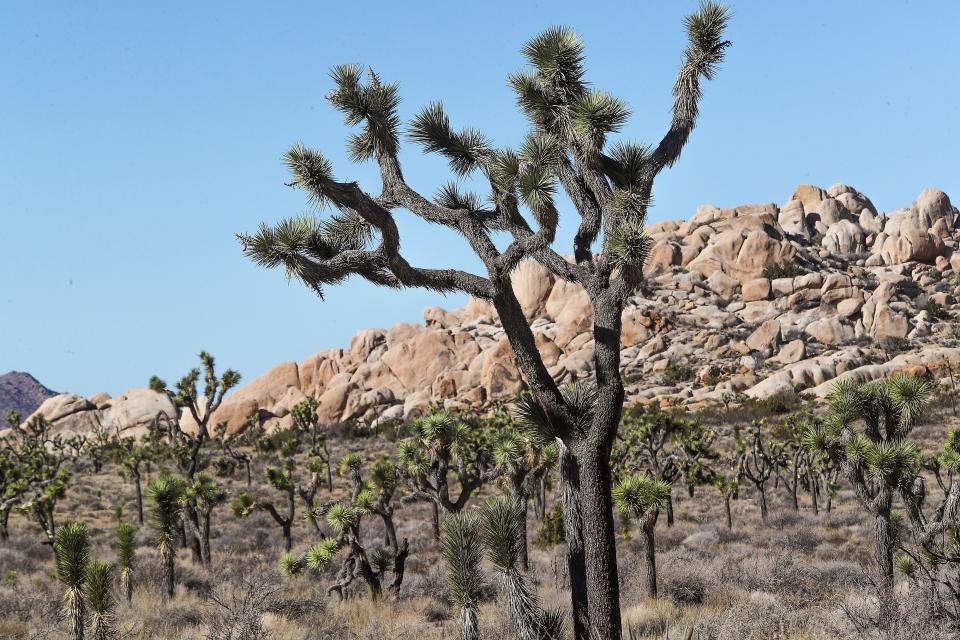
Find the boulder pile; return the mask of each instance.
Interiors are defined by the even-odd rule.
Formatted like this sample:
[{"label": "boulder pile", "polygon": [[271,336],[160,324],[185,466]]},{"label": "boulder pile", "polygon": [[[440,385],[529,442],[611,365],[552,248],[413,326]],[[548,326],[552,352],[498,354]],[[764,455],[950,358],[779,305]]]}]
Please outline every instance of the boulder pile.
[{"label": "boulder pile", "polygon": [[[881,214],[863,193],[839,183],[827,189],[801,184],[785,204],[751,204],[725,209],[702,205],[687,222],[662,221],[648,228],[654,243],[646,268],[647,280],[624,310],[622,360],[629,402],[660,400],[695,408],[725,402],[739,394],[759,398],[797,389],[823,397],[834,379],[847,375],[865,381],[907,368],[941,375],[960,360],[960,332],[955,335],[956,295],[960,274],[960,216],[945,192],[925,189],[910,208]],[[242,429],[247,416],[256,411],[269,429],[288,427],[291,408],[310,394],[318,399],[321,418],[329,424],[354,420],[369,424],[412,416],[438,404],[456,408],[509,399],[524,387],[510,346],[492,306],[474,299],[461,309],[428,308],[423,323],[360,331],[347,347],[318,352],[299,363],[283,363],[231,394],[213,419],[228,422],[230,433]],[[556,279],[538,263],[520,263],[512,279],[550,373],[561,384],[592,376],[593,347],[591,307],[582,288]],[[173,411],[167,399],[144,389],[134,389],[116,398],[60,395],[46,401],[38,411],[65,429],[80,430],[95,422],[120,430],[141,429],[160,411]]]}]

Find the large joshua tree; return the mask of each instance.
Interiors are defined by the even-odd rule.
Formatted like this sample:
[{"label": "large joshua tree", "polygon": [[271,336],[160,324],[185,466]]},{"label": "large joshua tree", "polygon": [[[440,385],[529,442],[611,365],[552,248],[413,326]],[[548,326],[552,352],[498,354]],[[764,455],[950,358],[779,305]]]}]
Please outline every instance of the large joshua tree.
[{"label": "large joshua tree", "polygon": [[[312,204],[333,205],[338,211],[326,221],[310,216],[296,217],[239,237],[247,256],[265,267],[282,267],[322,296],[324,287],[356,274],[373,283],[396,288],[419,287],[439,292],[461,291],[493,304],[516,356],[517,365],[568,460],[564,479],[579,508],[564,510],[572,528],[596,532],[581,545],[570,540],[575,637],[620,638],[619,594],[608,459],[625,398],[620,368],[621,313],[628,298],[638,289],[650,243],[643,226],[656,175],[677,161],[697,121],[703,81],[713,78],[730,43],[723,38],[729,15],[726,7],[708,1],[684,21],[689,41],[674,87],[673,117],[668,131],[656,146],[608,141],[630,117],[627,105],[611,95],[593,88],[584,79],[584,47],[578,36],[567,28],[551,28],[528,42],[522,50],[532,68],[509,76],[520,108],[532,125],[518,149],[496,148],[479,130],[454,130],[441,103],[428,104],[412,121],[408,138],[428,152],[444,155],[459,178],[480,171],[489,183],[488,206],[477,196],[447,184],[432,201],[407,184],[399,159],[401,129],[399,87],[370,71],[365,82],[360,65],[340,65],[331,72],[336,86],[327,98],[351,126],[363,127],[348,143],[355,161],[376,160],[383,186],[380,195],[367,194],[356,182],[336,180],[331,163],[321,152],[297,144],[284,155],[294,187],[304,190]],[[589,423],[576,414],[548,372],[511,283],[511,271],[524,259],[536,260],[561,279],[581,285],[588,294],[593,310],[594,366],[598,392]],[[416,267],[403,254],[394,212],[402,208],[465,239],[484,266],[485,276],[461,270]],[[573,262],[552,247],[560,214],[555,199],[558,181],[580,216],[573,244]],[[503,250],[494,242],[494,233],[505,233],[512,240]]]}]

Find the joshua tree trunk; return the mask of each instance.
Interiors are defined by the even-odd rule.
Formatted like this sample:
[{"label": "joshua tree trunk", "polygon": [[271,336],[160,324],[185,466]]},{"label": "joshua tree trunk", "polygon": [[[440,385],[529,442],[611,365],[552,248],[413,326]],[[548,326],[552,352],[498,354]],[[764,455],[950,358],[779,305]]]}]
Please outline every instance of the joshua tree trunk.
[{"label": "joshua tree trunk", "polygon": [[731,500],[731,495],[724,495],[724,503],[726,522],[726,526],[728,529],[732,529],[732,523]]},{"label": "joshua tree trunk", "polygon": [[658,514],[658,509],[652,509],[650,513],[645,515],[641,520],[641,529],[644,539],[644,562],[646,575],[647,597],[655,600],[658,596],[655,540],[655,530]]},{"label": "joshua tree trunk", "polygon": [[132,601],[133,586],[132,581],[132,573],[130,568],[125,568],[120,571],[120,591],[123,593],[127,603],[130,604]]},{"label": "joshua tree trunk", "polygon": [[399,548],[394,555],[394,561],[392,570],[393,578],[387,589],[398,599],[400,598],[400,592],[405,570],[405,564],[409,551],[409,547],[408,540],[405,538]]},{"label": "joshua tree trunk", "polygon": [[210,567],[212,561],[210,545],[210,522],[211,518],[209,510],[202,514],[200,526],[201,558],[204,566]]},{"label": "joshua tree trunk", "polygon": [[[582,518],[582,531],[591,533],[583,537],[583,559],[586,569],[587,614],[589,621],[590,635],[582,637],[621,638],[621,627],[619,601],[619,584],[616,554],[610,472],[607,447],[587,444],[579,457]],[[574,611],[580,603],[574,600]]]},{"label": "joshua tree trunk", "polygon": [[672,495],[667,498],[666,504],[667,526],[672,527],[674,523],[674,507]]},{"label": "joshua tree trunk", "polygon": [[0,510],[0,540],[5,541],[9,539],[9,530],[8,528],[9,518],[13,505],[12,503],[8,504],[4,504]]},{"label": "joshua tree trunk", "polygon": [[818,493],[819,489],[819,485],[815,477],[812,477],[809,482],[811,498],[812,509],[815,515],[819,515]]},{"label": "joshua tree trunk", "polygon": [[138,521],[141,526],[144,522],[144,518],[141,475],[138,470],[133,475],[135,486],[135,492],[138,520]]},{"label": "joshua tree trunk", "polygon": [[172,598],[174,594],[175,578],[175,574],[174,553],[173,549],[167,549],[162,555],[163,573],[163,580],[164,592],[167,598]]},{"label": "joshua tree trunk", "polygon": [[[890,507],[879,510],[875,517],[875,556],[879,569],[883,594],[886,598],[893,592],[894,584],[893,546],[893,533],[891,529],[891,520]],[[881,606],[887,606],[884,602]]]},{"label": "joshua tree trunk", "polygon": [[761,513],[761,519],[763,524],[767,524],[768,514],[768,508],[766,495],[765,490],[765,486],[761,485],[758,488],[758,494]]},{"label": "joshua tree trunk", "polygon": [[435,540],[440,540],[440,530],[439,507],[437,503],[431,500],[432,516],[432,527]]}]

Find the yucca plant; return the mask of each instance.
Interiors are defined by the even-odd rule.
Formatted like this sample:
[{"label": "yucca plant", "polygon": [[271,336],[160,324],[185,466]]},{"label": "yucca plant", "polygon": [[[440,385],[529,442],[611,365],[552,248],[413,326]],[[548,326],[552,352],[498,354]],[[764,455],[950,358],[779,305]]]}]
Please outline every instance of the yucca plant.
[{"label": "yucca plant", "polygon": [[525,576],[519,569],[522,506],[516,499],[504,495],[487,499],[479,508],[480,532],[488,556],[500,579],[500,585],[505,595],[518,640],[559,640],[563,634],[563,616],[555,612],[545,613],[535,592],[527,583]]},{"label": "yucca plant", "polygon": [[181,526],[182,500],[185,489],[185,483],[181,478],[169,473],[163,473],[148,485],[147,494],[153,505],[152,522],[156,542],[164,572],[163,583],[163,591],[166,597],[174,597],[176,544],[178,536],[178,527]]},{"label": "yucca plant", "polygon": [[64,583],[66,590],[62,598],[64,614],[70,622],[72,634],[75,640],[83,640],[86,620],[86,609],[84,588],[87,577],[87,569],[89,558],[89,532],[87,526],[81,522],[67,521],[57,529],[55,540],[58,578]]},{"label": "yucca plant", "polygon": [[114,636],[115,612],[116,604],[113,595],[113,568],[110,563],[103,561],[93,561],[86,566],[86,600],[90,615],[92,636],[93,640],[107,640]]},{"label": "yucca plant", "polygon": [[637,474],[625,477],[613,488],[612,495],[614,504],[620,513],[629,518],[636,518],[644,537],[644,554],[647,585],[647,597],[652,598],[658,597],[655,539],[655,528],[660,511],[666,504],[672,490],[668,483],[648,475]]},{"label": "yucca plant", "polygon": [[441,549],[448,568],[451,591],[454,603],[459,608],[458,623],[460,640],[480,640],[479,619],[479,605],[483,583],[483,575],[481,564],[484,552],[480,529],[480,521],[476,513],[462,513],[453,515],[444,520],[442,527]]},{"label": "yucca plant", "polygon": [[120,590],[123,594],[128,604],[132,601],[133,585],[137,527],[131,523],[125,522],[120,522],[117,527],[116,534],[116,552],[120,581]]}]

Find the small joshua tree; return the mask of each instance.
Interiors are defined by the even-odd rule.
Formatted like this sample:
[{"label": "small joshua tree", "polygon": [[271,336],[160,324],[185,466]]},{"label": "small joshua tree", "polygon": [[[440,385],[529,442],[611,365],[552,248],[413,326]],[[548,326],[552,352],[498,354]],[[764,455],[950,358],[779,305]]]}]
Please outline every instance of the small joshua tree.
[{"label": "small joshua tree", "polygon": [[[478,130],[454,130],[441,103],[428,104],[413,120],[408,137],[427,152],[443,154],[459,177],[481,172],[489,185],[489,198],[463,193],[454,185],[445,187],[432,202],[407,184],[400,160],[401,128],[399,87],[370,72],[366,83],[360,65],[341,65],[333,70],[334,89],[327,98],[345,116],[347,124],[363,128],[350,138],[350,153],[356,161],[377,160],[383,192],[372,196],[353,181],[337,181],[330,161],[320,152],[297,144],[285,156],[294,187],[304,190],[312,204],[332,204],[339,210],[328,220],[305,216],[262,226],[257,233],[240,235],[245,254],[264,267],[280,267],[322,296],[323,287],[357,275],[383,287],[421,287],[438,292],[462,291],[493,304],[516,357],[518,367],[556,437],[562,441],[561,458],[569,456],[570,498],[583,504],[563,506],[569,531],[589,529],[594,534],[580,546],[568,535],[572,548],[569,554],[575,639],[584,640],[592,633],[611,640],[622,636],[608,455],[616,437],[625,395],[620,366],[622,310],[643,281],[643,265],[652,245],[643,228],[656,176],[678,160],[697,122],[704,81],[714,78],[731,42],[723,39],[730,13],[722,6],[708,1],[683,22],[689,41],[673,89],[673,111],[669,129],[655,147],[609,140],[630,118],[626,104],[586,82],[583,41],[567,28],[552,28],[530,40],[522,50],[531,67],[509,77],[510,84],[532,131],[516,149],[498,149]],[[509,275],[526,258],[538,261],[558,277],[581,286],[589,293],[594,325],[597,408],[589,425],[573,412],[546,367]],[[485,274],[417,267],[401,251],[402,244],[394,210],[402,208],[467,240],[483,265]],[[559,184],[580,216],[571,263],[553,248],[560,214],[554,197]],[[508,234],[510,245],[502,250],[494,241],[496,234]]]},{"label": "small joshua tree", "polygon": [[639,474],[625,477],[619,484],[615,486],[612,493],[614,504],[620,513],[637,519],[644,538],[644,554],[647,583],[647,596],[652,599],[658,596],[657,579],[655,537],[655,528],[660,511],[667,503],[671,490],[668,483],[648,475]]},{"label": "small joshua tree", "polygon": [[444,520],[442,527],[441,549],[447,564],[452,597],[459,610],[458,620],[459,640],[480,640],[479,619],[479,606],[483,585],[483,575],[481,567],[483,556],[483,545],[480,530],[480,522],[476,513],[460,513],[451,516]]},{"label": "small joshua tree", "polygon": [[309,456],[316,459],[323,464],[326,470],[326,479],[328,492],[333,492],[333,481],[327,432],[321,424],[317,411],[318,403],[314,397],[309,397],[295,405],[291,410],[294,426],[298,430],[309,439]]},{"label": "small joshua tree", "polygon": [[535,490],[551,467],[555,465],[559,455],[556,443],[544,443],[530,433],[519,430],[514,424],[512,417],[506,414],[498,414],[487,420],[487,427],[494,430],[492,449],[492,457],[495,468],[500,474],[499,483],[506,488],[507,493],[521,505],[523,513],[520,523],[520,536],[519,565],[524,572],[529,570],[527,534],[527,515],[530,496]]},{"label": "small joshua tree", "polygon": [[714,486],[720,493],[724,501],[725,515],[726,525],[727,529],[732,529],[732,519],[731,500],[737,495],[739,488],[739,481],[735,478],[722,475],[716,477],[714,481]]},{"label": "small joshua tree", "polygon": [[170,598],[174,596],[176,544],[181,519],[183,496],[186,486],[182,479],[169,473],[164,473],[154,480],[148,485],[147,493],[153,507],[153,525],[155,540],[160,556],[163,569],[163,591],[166,597]]},{"label": "small joshua tree", "polygon": [[199,540],[201,552],[201,563],[208,568],[211,564],[210,537],[211,513],[216,506],[224,502],[226,495],[213,478],[205,474],[201,473],[195,476],[192,482],[186,485],[181,499],[185,513],[190,513],[189,517],[184,517],[184,522],[190,530],[195,539]]},{"label": "small joshua tree", "polygon": [[82,522],[67,521],[57,530],[54,542],[57,560],[56,565],[58,577],[66,588],[63,598],[63,611],[70,623],[72,635],[75,640],[83,640],[86,620],[86,608],[84,588],[87,577],[87,570],[89,555],[89,531]]},{"label": "small joshua tree", "polygon": [[235,516],[239,518],[248,517],[256,508],[266,511],[280,527],[284,539],[285,549],[288,553],[292,547],[292,528],[296,515],[296,483],[294,477],[295,465],[293,457],[296,451],[296,441],[288,438],[280,447],[281,466],[270,466],[264,471],[267,483],[282,494],[282,502],[279,506],[269,499],[246,492],[239,494],[230,505]]},{"label": "small joshua tree", "polygon": [[[488,444],[480,440],[482,435],[478,429],[472,429],[448,411],[440,411],[411,423],[413,436],[398,442],[397,456],[400,468],[410,487],[410,492],[404,497],[403,502],[424,501],[432,504],[434,511],[434,535],[439,538],[439,512],[450,514],[460,512],[474,493],[485,483],[495,479],[504,471],[493,466]],[[451,476],[455,477],[459,490],[456,498],[452,498],[450,492]]]},{"label": "small joshua tree", "polygon": [[110,563],[103,561],[93,561],[87,565],[85,580],[87,606],[90,612],[92,640],[107,640],[113,637],[113,632],[115,620],[115,608],[116,604],[113,595],[113,568]]},{"label": "small joshua tree", "polygon": [[932,393],[932,385],[924,379],[907,376],[895,376],[867,384],[858,384],[848,378],[835,383],[828,396],[829,410],[826,421],[807,430],[804,441],[808,450],[825,453],[838,462],[854,489],[860,503],[874,519],[875,527],[874,535],[875,556],[881,579],[881,595],[886,599],[892,595],[894,584],[894,554],[896,531],[893,503],[896,494],[910,495],[918,474],[921,459],[918,447],[906,438],[926,412]]},{"label": "small joshua tree", "polygon": [[120,522],[117,527],[116,534],[116,552],[120,581],[120,590],[123,594],[128,604],[132,601],[133,585],[133,575],[135,558],[137,526],[127,522]]},{"label": "small joshua tree", "polygon": [[771,442],[764,442],[762,435],[763,421],[754,421],[751,426],[750,434],[744,438],[735,431],[737,453],[736,464],[738,480],[746,479],[756,488],[760,509],[762,522],[766,524],[768,517],[767,484],[773,474],[779,459],[779,453]]}]

